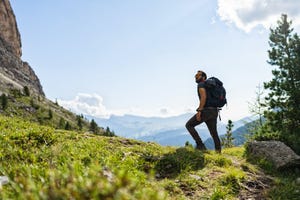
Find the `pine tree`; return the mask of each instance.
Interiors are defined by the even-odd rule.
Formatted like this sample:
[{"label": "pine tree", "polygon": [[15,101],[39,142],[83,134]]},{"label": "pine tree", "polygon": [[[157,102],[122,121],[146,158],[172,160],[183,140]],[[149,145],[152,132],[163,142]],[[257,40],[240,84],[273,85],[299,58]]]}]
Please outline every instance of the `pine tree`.
[{"label": "pine tree", "polygon": [[116,135],[115,134],[113,130],[112,132],[109,127],[107,127],[103,135],[106,136],[112,137]]},{"label": "pine tree", "polygon": [[82,130],[83,127],[82,116],[78,115],[76,117],[77,121],[77,125],[79,128],[79,130]]},{"label": "pine tree", "polygon": [[67,121],[65,125],[65,130],[71,130],[71,126],[69,122]]},{"label": "pine tree", "polygon": [[266,109],[266,104],[264,96],[265,96],[265,91],[264,91],[262,86],[259,84],[257,87],[256,96],[253,102],[248,104],[249,108],[249,110],[253,115],[258,117],[258,119],[253,121],[252,122],[247,124],[247,132],[250,134],[245,137],[249,140],[256,139],[258,139],[254,137],[260,137],[262,132],[262,134],[263,134],[265,127],[265,121],[264,112]]},{"label": "pine tree", "polygon": [[23,89],[24,95],[26,96],[30,96],[30,92],[28,86],[24,86]]},{"label": "pine tree", "polygon": [[64,118],[61,117],[59,121],[58,128],[62,129],[65,128],[65,122]]},{"label": "pine tree", "polygon": [[253,103],[249,103],[249,111],[252,113],[256,116],[258,116],[258,122],[259,128],[263,126],[263,118],[266,105],[265,101],[263,96],[264,96],[265,93],[261,85],[260,84],[257,86],[256,97]]},{"label": "pine tree", "polygon": [[224,138],[222,138],[222,146],[226,148],[229,148],[234,146],[233,141],[234,139],[232,135],[232,130],[233,126],[234,126],[232,121],[230,120],[228,120],[228,125],[227,123],[226,130],[227,130]]},{"label": "pine tree", "polygon": [[94,120],[93,118],[90,123],[90,129],[89,130],[94,133],[96,133],[94,134],[98,133],[99,128],[97,124]]},{"label": "pine tree", "polygon": [[266,118],[268,119],[268,124],[273,132],[279,132],[281,140],[286,143],[295,148],[297,147],[300,153],[300,140],[297,135],[300,131],[300,40],[297,33],[293,34],[293,28],[291,28],[292,21],[288,21],[287,16],[283,14],[278,22],[278,26],[275,28],[270,30],[269,44],[271,48],[268,52],[269,56],[269,64],[276,67],[272,72],[273,76],[274,76],[272,80],[264,83],[264,88],[270,91],[266,99],[266,106],[268,109],[265,113]]},{"label": "pine tree", "polygon": [[6,110],[6,109],[8,106],[8,100],[7,96],[3,93],[1,96],[1,104],[2,110]]},{"label": "pine tree", "polygon": [[51,109],[49,109],[48,112],[48,119],[52,119],[53,117],[53,113]]}]

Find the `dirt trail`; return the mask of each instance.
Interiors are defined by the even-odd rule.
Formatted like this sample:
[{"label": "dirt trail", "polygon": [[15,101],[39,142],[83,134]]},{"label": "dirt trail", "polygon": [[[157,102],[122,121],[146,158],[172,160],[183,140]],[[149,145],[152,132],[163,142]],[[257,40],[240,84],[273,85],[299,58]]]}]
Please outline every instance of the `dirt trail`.
[{"label": "dirt trail", "polygon": [[[237,196],[237,199],[244,200],[261,200],[268,199],[265,197],[268,191],[272,186],[274,179],[271,177],[267,175],[262,171],[258,170],[254,172],[250,170],[245,169],[245,160],[240,160],[233,156],[227,155],[223,155],[227,158],[231,160],[233,165],[238,168],[244,168],[244,170],[248,178],[248,179],[243,181],[240,185],[240,190]],[[199,188],[199,191],[191,191],[187,190],[186,191],[184,187],[180,188],[182,189],[187,199],[199,199],[199,193],[202,193],[207,188]],[[222,173],[222,172],[217,171],[213,171],[208,175],[210,180],[219,178],[217,177],[223,174]],[[201,180],[203,180],[202,177]],[[192,176],[194,175],[189,175]]]}]

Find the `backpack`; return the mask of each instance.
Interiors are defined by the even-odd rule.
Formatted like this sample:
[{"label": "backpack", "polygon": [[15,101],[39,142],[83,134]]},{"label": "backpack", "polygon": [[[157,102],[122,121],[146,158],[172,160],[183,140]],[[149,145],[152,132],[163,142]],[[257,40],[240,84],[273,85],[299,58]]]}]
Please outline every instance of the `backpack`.
[{"label": "backpack", "polygon": [[218,78],[214,77],[210,77],[205,81],[204,85],[207,92],[207,98],[206,107],[216,107],[220,108],[227,104],[226,93],[226,91],[224,87],[223,88],[223,84]]}]

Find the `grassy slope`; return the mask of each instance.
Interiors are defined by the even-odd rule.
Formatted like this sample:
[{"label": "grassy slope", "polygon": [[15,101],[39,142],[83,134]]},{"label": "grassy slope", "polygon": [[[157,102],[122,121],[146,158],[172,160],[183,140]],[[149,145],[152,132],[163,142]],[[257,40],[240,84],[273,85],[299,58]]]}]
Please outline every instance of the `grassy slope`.
[{"label": "grassy slope", "polygon": [[[7,92],[7,108],[3,110],[0,104],[0,114],[6,116],[14,117],[18,117],[34,122],[56,128],[64,129],[67,122],[70,124],[70,129],[75,130],[79,130],[78,124],[77,117],[74,113],[67,110],[55,103],[51,101],[44,97],[35,95],[28,96],[24,96],[21,91],[16,90]],[[88,131],[90,125],[88,121],[82,118],[82,131]],[[50,118],[49,113],[50,111],[52,115]],[[63,120],[63,124],[60,123],[61,120]],[[0,91],[2,90],[0,87]]]},{"label": "grassy slope", "polygon": [[116,137],[106,137],[69,131],[58,130],[19,119],[0,116],[0,176],[8,176],[10,181],[0,189],[0,199],[118,199],[234,199],[246,197],[252,197],[264,195],[270,181],[254,166],[246,162],[242,156],[244,151],[242,147],[225,150],[223,154],[219,155],[212,152],[203,153],[190,147],[181,148],[169,147],[164,147],[154,143],[148,143]]},{"label": "grassy slope", "polygon": [[[244,160],[244,147],[227,149],[220,155],[213,152],[203,153],[195,150],[191,147],[180,148],[170,147],[164,147],[154,143],[148,143],[116,137],[106,137],[98,135],[88,134],[89,124],[86,120],[82,119],[82,131],[77,124],[77,116],[45,98],[33,96],[16,95],[10,92],[8,100],[8,107],[4,110],[0,110],[0,176],[7,176],[10,181],[0,189],[0,199],[134,199],[238,199],[249,198],[260,199],[264,196],[277,199],[293,199],[299,196],[300,187],[294,182],[295,178],[300,176],[299,172],[286,173],[282,174],[275,173],[275,178],[270,179],[254,166]],[[68,122],[74,131],[58,130],[60,122],[61,118]],[[259,164],[268,168],[268,164],[263,161]],[[274,189],[269,189],[271,181]],[[52,113],[52,118],[49,117],[49,109]]]}]

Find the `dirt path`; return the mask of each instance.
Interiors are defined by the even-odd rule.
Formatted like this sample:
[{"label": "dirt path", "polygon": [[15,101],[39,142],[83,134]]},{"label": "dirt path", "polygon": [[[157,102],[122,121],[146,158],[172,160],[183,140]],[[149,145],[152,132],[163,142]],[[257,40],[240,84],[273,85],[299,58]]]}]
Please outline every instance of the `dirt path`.
[{"label": "dirt path", "polygon": [[[238,199],[245,200],[262,200],[266,199],[266,194],[271,187],[274,181],[273,177],[267,175],[261,170],[256,171],[254,172],[250,170],[243,170],[246,171],[246,172],[248,179],[242,182],[240,186],[242,188],[239,193],[238,198]],[[234,166],[240,168],[245,168],[243,164],[246,161],[242,160],[238,160],[236,157],[232,156],[228,156],[226,155],[227,158],[231,159]]]},{"label": "dirt path", "polygon": [[[243,160],[238,160],[235,156],[225,155],[224,156],[232,161],[233,166],[240,168],[246,173],[247,179],[240,183],[240,188],[241,188],[237,196],[237,199],[244,200],[261,200],[268,199],[265,197],[268,191],[272,186],[274,179],[271,177],[267,175],[261,170],[255,170],[255,172],[253,172],[254,170],[247,169],[244,158]],[[202,191],[208,189],[206,188],[199,188],[199,191],[191,191],[183,187],[182,186],[181,190],[185,193],[185,197],[188,199],[199,199],[199,198],[198,194],[204,192]],[[216,179],[223,174],[221,171],[212,171],[212,172],[208,174],[209,180]],[[199,178],[200,180],[204,180],[200,177]],[[189,175],[192,176],[194,175]]]}]

